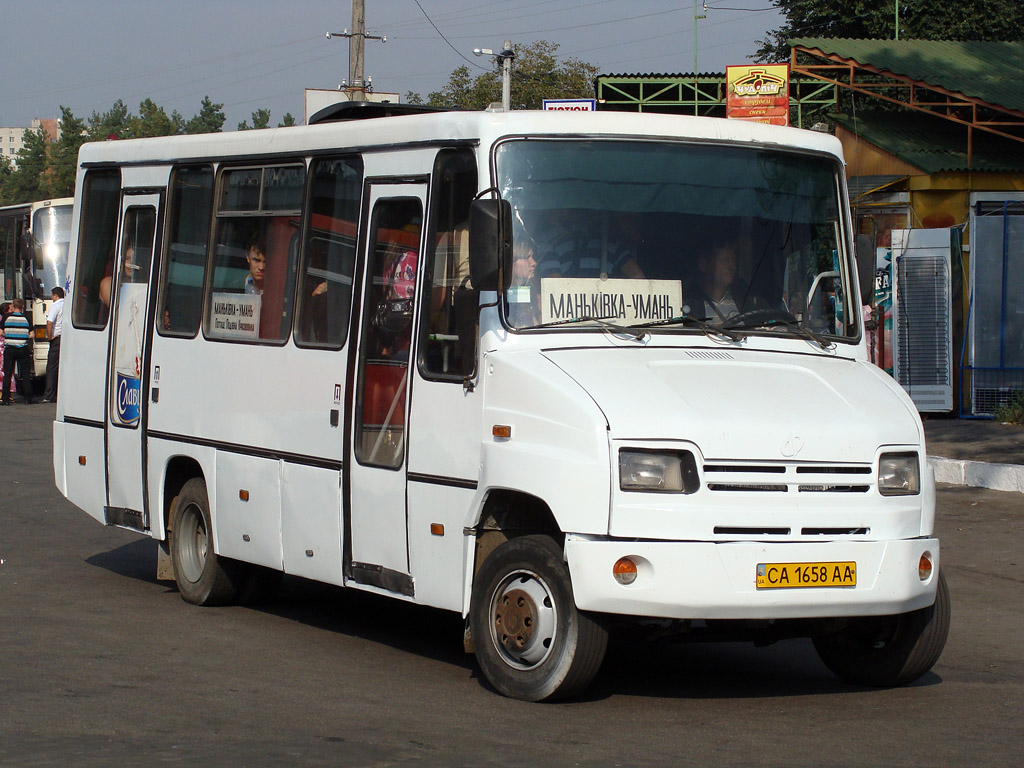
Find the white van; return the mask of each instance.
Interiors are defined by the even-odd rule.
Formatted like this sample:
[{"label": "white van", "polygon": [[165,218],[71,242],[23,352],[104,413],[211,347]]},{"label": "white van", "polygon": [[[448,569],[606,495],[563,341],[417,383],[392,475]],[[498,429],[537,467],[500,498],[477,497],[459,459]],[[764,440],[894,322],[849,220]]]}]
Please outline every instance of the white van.
[{"label": "white van", "polygon": [[89,144],[80,153],[69,301],[61,367],[75,385],[62,388],[54,430],[54,470],[59,490],[97,519],[156,538],[185,601],[202,605],[258,598],[286,573],[460,612],[484,676],[500,693],[532,701],[574,695],[599,672],[609,633],[638,619],[685,637],[812,638],[825,664],[846,680],[875,685],[900,685],[924,675],[939,658],[949,627],[949,602],[934,536],[934,487],[917,410],[896,382],[868,362],[840,144],[825,134],[714,119],[602,113],[438,113],[377,117],[361,106],[299,128]]}]

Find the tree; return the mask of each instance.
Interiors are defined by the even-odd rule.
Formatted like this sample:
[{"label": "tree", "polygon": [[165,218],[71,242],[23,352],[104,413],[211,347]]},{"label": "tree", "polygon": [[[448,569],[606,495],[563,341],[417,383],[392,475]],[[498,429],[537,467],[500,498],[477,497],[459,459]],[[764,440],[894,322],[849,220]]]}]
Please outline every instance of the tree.
[{"label": "tree", "polygon": [[[754,59],[759,62],[788,61],[790,53],[789,38],[805,37],[891,39],[895,37],[895,3],[891,0],[773,0],[773,4],[786,16],[786,23],[768,33],[768,38],[762,41]],[[1017,0],[975,0],[969,3],[950,3],[937,0],[902,0],[899,4],[899,39],[948,40],[1024,40],[1024,4]]]},{"label": "tree", "polygon": [[182,122],[180,116],[175,111],[176,119],[169,117],[163,107],[158,106],[152,99],[147,98],[139,104],[139,115],[132,121],[131,136],[136,138],[174,135]]},{"label": "tree", "polygon": [[290,127],[296,125],[296,121],[293,115],[289,112],[282,117],[282,122],[278,124],[278,127]]},{"label": "tree", "polygon": [[[600,69],[573,56],[559,63],[556,54],[560,45],[542,40],[526,46],[519,44],[512,46],[516,56],[513,62],[510,92],[512,109],[540,109],[544,99],[559,98],[592,98],[594,94],[593,83]],[[472,78],[469,68],[463,64],[451,73],[448,83],[439,91],[429,94],[427,103],[433,106],[463,109],[484,109],[490,104],[501,100],[502,79],[500,58],[494,57],[492,69]],[[420,94],[411,92],[405,95],[408,103],[423,104]]]},{"label": "tree", "polygon": [[13,204],[15,201],[9,196],[8,191],[15,172],[14,166],[6,156],[0,154],[0,205]]},{"label": "tree", "polygon": [[118,99],[107,112],[100,114],[94,111],[88,121],[87,141],[104,141],[111,135],[121,138],[130,138],[133,125],[135,119],[122,100]]},{"label": "tree", "polygon": [[9,201],[13,203],[30,202],[47,198],[42,186],[47,165],[46,151],[49,140],[45,130],[41,129],[26,131],[23,138],[24,143],[17,155],[18,164],[9,181],[7,191]]},{"label": "tree", "polygon": [[213,103],[208,95],[203,98],[200,111],[184,125],[184,133],[191,134],[221,132],[226,118],[223,108],[223,103]]},{"label": "tree", "polygon": [[74,116],[69,108],[61,106],[60,135],[59,139],[48,147],[47,169],[44,174],[44,187],[47,197],[65,197],[74,195],[77,167],[78,150],[86,139],[86,130],[84,121]]},{"label": "tree", "polygon": [[237,125],[238,131],[254,129],[263,129],[269,127],[271,111],[265,108],[261,108],[251,113],[253,124],[251,127],[245,119]]}]

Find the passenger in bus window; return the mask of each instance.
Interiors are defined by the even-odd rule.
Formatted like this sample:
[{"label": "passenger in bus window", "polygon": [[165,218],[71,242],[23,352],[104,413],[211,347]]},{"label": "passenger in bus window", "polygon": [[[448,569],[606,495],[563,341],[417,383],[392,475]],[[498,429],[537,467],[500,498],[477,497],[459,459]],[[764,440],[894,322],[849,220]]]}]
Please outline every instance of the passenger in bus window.
[{"label": "passenger in bus window", "polygon": [[244,293],[259,295],[263,294],[266,265],[266,248],[263,242],[262,234],[258,228],[250,239],[247,245],[245,255],[249,270],[244,282]]},{"label": "passenger in bus window", "polygon": [[[409,243],[418,243],[421,223],[420,217],[416,216],[394,230],[393,240],[385,241],[382,261],[383,297],[378,303],[373,323],[382,345],[381,353],[384,358],[407,361],[411,338],[411,325],[419,257],[417,249]],[[380,235],[388,230],[382,229]]]},{"label": "passenger in bus window", "polygon": [[614,277],[621,278],[643,278],[644,274],[636,260],[636,256],[628,246],[610,212],[578,209],[563,209],[554,212],[547,218],[548,226],[542,228],[543,236],[537,241],[538,271],[541,278],[563,277],[568,278]]},{"label": "passenger in bus window", "polygon": [[516,327],[528,327],[539,323],[539,317],[535,276],[537,263],[533,243],[529,239],[521,238],[514,243],[511,287],[508,290],[509,322]]},{"label": "passenger in bus window", "polygon": [[396,244],[389,247],[392,251],[385,261],[385,298],[378,306],[375,323],[384,345],[382,352],[384,357],[394,359],[407,359],[411,338],[411,326],[418,256],[415,250]]},{"label": "passenger in bus window", "polygon": [[[133,245],[129,244],[125,249],[122,261],[122,284],[130,283],[135,280],[135,273],[137,269],[135,262],[135,249]],[[110,304],[110,297],[112,285],[113,275],[109,274],[102,278],[99,285],[99,296],[103,305],[109,308]]]},{"label": "passenger in bus window", "polygon": [[686,292],[689,313],[717,322],[721,322],[743,312],[766,307],[765,303],[751,293],[749,284],[738,276],[738,263],[737,246],[732,240],[719,241],[711,249],[700,254],[696,260],[698,275],[696,286]]}]

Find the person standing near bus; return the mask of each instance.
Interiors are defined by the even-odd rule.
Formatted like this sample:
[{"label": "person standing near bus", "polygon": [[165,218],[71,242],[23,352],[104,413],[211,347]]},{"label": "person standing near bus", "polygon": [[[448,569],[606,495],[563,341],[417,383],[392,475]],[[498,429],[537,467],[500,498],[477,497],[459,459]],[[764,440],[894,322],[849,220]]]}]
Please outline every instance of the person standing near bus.
[{"label": "person standing near bus", "polygon": [[64,299],[64,290],[57,285],[51,292],[52,303],[47,316],[47,337],[49,341],[45,378],[44,403],[56,402],[58,383],[60,345]]},{"label": "person standing near bus", "polygon": [[[4,367],[3,363],[4,359],[4,346],[5,348],[3,329],[3,322],[6,317],[11,311],[11,303],[6,301],[0,304],[0,388],[5,380]],[[16,386],[12,383],[12,389]]]},{"label": "person standing near bus", "polygon": [[4,339],[4,378],[2,390],[0,394],[0,405],[11,405],[12,401],[10,386],[15,367],[17,367],[19,378],[18,388],[22,395],[26,404],[32,404],[32,391],[29,373],[31,362],[30,325],[24,314],[24,300],[16,297],[12,304],[12,311],[4,318],[2,328]]}]

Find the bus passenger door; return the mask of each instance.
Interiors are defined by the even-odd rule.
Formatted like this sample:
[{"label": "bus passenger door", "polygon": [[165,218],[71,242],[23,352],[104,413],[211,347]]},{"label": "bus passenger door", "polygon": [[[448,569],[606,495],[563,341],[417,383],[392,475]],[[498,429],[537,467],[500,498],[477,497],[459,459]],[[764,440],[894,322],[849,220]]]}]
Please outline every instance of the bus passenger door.
[{"label": "bus passenger door", "polygon": [[149,517],[145,499],[146,409],[148,386],[147,358],[150,342],[149,280],[159,241],[157,227],[160,195],[125,195],[122,205],[120,238],[110,294],[113,311],[113,333],[108,373],[107,420],[108,503],[105,512],[106,523],[141,530],[149,529]]},{"label": "bus passenger door", "polygon": [[408,446],[406,429],[411,378],[411,362],[414,358],[412,323],[418,298],[417,281],[426,186],[418,184],[371,184],[365,199],[369,212],[361,300],[361,315],[351,405],[350,446],[346,456],[346,578],[410,596],[413,592],[408,556],[406,481]]}]

